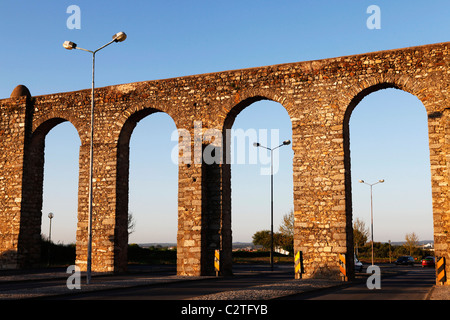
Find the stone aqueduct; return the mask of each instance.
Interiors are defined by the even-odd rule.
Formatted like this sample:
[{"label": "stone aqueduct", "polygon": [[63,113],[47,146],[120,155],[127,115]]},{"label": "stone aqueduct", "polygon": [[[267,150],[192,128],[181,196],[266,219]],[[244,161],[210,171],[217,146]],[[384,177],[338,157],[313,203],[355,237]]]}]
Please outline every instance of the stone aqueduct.
[{"label": "stone aqueduct", "polygon": [[[349,275],[353,270],[352,210],[349,139],[349,119],[353,109],[367,95],[380,89],[395,88],[414,94],[426,107],[428,122],[435,248],[437,256],[446,257],[450,262],[450,51],[450,42],[306,62],[293,63],[111,86],[96,89],[94,152],[93,231],[93,271],[106,272],[126,270],[127,240],[129,142],[133,129],[139,120],[154,112],[164,112],[171,116],[177,127],[189,130],[194,135],[194,121],[202,121],[203,131],[213,127],[223,132],[232,125],[238,113],[255,101],[267,99],[279,102],[286,109],[292,122],[293,186],[295,221],[294,247],[303,252],[305,277],[339,277],[338,254],[347,254]],[[0,100],[0,209],[0,264],[2,268],[22,268],[34,265],[39,255],[38,243],[42,214],[44,143],[46,134],[59,123],[69,120],[78,132],[81,142],[79,157],[78,215],[76,251],[76,262],[82,270],[86,269],[87,251],[90,109],[90,90],[52,94],[32,97],[26,87],[18,85],[9,98]],[[179,164],[178,196],[177,273],[181,275],[213,275],[214,249],[222,250],[222,271],[231,273],[231,170],[229,164],[195,164]],[[226,138],[223,142],[223,150],[229,151]]]}]

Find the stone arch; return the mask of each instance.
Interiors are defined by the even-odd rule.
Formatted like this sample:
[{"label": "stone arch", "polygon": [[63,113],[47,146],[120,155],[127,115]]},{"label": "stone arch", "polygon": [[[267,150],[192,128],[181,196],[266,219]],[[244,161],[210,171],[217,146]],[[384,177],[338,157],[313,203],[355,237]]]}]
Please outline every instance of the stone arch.
[{"label": "stone arch", "polygon": [[270,101],[275,102],[281,105],[288,115],[291,120],[292,116],[290,113],[292,105],[288,99],[271,90],[263,89],[255,89],[242,92],[234,97],[233,103],[226,107],[227,112],[224,118],[222,126],[223,146],[223,156],[221,169],[220,188],[222,195],[222,215],[221,220],[222,228],[221,232],[222,240],[221,244],[223,269],[225,274],[232,274],[232,236],[231,217],[232,213],[231,202],[231,165],[227,160],[231,150],[231,144],[229,132],[233,125],[237,116],[245,109],[256,102],[263,101]]},{"label": "stone arch", "polygon": [[65,122],[69,122],[73,126],[77,133],[80,141],[88,141],[89,139],[88,133],[85,133],[83,130],[83,123],[79,123],[79,119],[70,114],[61,114],[57,112],[48,112],[47,114],[41,115],[37,119],[33,119],[32,135],[35,137],[38,135],[42,135],[46,136],[49,131],[50,131],[59,124]]},{"label": "stone arch", "polygon": [[291,113],[294,105],[290,98],[270,89],[253,89],[249,90],[240,91],[235,95],[233,99],[228,102],[224,107],[224,109],[226,112],[222,126],[223,130],[231,128],[237,115],[246,108],[252,104],[259,101],[267,100],[276,102],[282,105],[292,120],[293,115]]},{"label": "stone arch", "polygon": [[[347,244],[353,246],[353,234],[352,215],[353,215],[352,208],[351,172],[350,143],[350,120],[351,114],[358,104],[368,95],[379,90],[391,88],[397,88],[399,87],[392,83],[380,83],[368,87],[358,92],[349,103],[344,115],[343,124],[344,161],[345,175],[345,195],[346,202],[345,206],[347,223],[348,226],[347,231]],[[348,260],[350,260],[349,264],[353,266],[353,255],[349,254]],[[353,252],[353,247],[347,249],[348,254],[349,253]]]},{"label": "stone arch", "polygon": [[25,267],[35,265],[39,262],[40,254],[40,232],[42,215],[43,195],[44,163],[45,138],[49,131],[59,124],[69,120],[58,117],[50,117],[42,122],[36,128],[26,139],[24,153],[24,175],[22,193],[22,202],[20,216],[20,228],[18,240],[18,264]]},{"label": "stone arch", "polygon": [[432,113],[433,107],[431,104],[427,104],[426,101],[428,97],[423,100],[425,96],[423,93],[425,89],[421,88],[422,84],[417,82],[415,82],[413,86],[408,86],[408,82],[404,76],[402,81],[382,82],[371,85],[357,92],[350,102],[345,110],[343,121],[343,133],[344,155],[345,179],[345,193],[346,205],[345,205],[347,224],[347,254],[349,262],[349,271],[354,273],[353,266],[353,256],[352,252],[354,251],[352,216],[353,216],[352,191],[351,161],[350,148],[350,118],[352,113],[364,98],[373,93],[386,89],[395,89],[416,97],[421,103],[430,118],[430,113]]},{"label": "stone arch", "polygon": [[[129,167],[130,163],[129,159],[130,153],[130,141],[132,133],[139,121],[146,117],[156,113],[162,112],[167,113],[161,110],[154,108],[145,108],[137,110],[133,113],[124,121],[117,140],[117,155],[116,159],[117,163],[116,186],[116,197],[115,230],[115,240],[114,238],[116,252],[115,257],[115,263],[119,270],[125,270],[127,262],[128,230],[127,231],[128,217],[129,193]],[[172,120],[174,119],[169,115]]]}]

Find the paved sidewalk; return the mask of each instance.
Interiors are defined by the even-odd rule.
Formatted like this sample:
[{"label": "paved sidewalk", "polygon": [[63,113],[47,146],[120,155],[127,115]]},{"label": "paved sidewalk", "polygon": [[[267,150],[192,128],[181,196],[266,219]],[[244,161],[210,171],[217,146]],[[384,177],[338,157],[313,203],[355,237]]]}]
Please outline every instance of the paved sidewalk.
[{"label": "paved sidewalk", "polygon": [[450,300],[450,286],[444,286],[440,285],[438,286],[434,286],[430,292],[430,293],[427,298],[427,300]]}]

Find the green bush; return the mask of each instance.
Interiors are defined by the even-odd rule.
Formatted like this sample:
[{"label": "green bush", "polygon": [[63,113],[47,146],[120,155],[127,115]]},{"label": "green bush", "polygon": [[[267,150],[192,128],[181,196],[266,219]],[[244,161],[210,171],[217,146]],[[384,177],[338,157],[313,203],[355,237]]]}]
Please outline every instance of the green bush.
[{"label": "green bush", "polygon": [[136,244],[128,244],[128,262],[138,264],[175,264],[177,257],[177,253],[176,249],[162,248],[153,247],[145,248],[141,247]]},{"label": "green bush", "polygon": [[41,257],[40,261],[42,266],[66,266],[75,264],[76,255],[76,251],[75,244],[56,244],[45,239],[41,238]]},{"label": "green bush", "polygon": [[[75,244],[56,244],[45,239],[41,239],[41,251],[40,266],[66,266],[75,264],[76,256],[76,248]],[[177,257],[176,249],[160,248],[153,247],[147,248],[143,248],[136,244],[130,244],[128,247],[128,262],[136,264],[175,264]]]}]

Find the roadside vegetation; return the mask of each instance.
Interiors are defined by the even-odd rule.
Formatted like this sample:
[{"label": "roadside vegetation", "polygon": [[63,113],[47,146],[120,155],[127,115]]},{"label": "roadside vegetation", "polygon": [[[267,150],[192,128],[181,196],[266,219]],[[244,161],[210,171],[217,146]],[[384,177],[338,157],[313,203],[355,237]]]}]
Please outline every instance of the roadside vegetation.
[{"label": "roadside vegetation", "polygon": [[[416,262],[420,263],[421,259],[426,256],[434,256],[434,251],[420,247],[418,237],[413,233],[405,235],[405,241],[403,245],[392,245],[389,243],[374,242],[374,262],[379,263],[385,263],[394,262],[399,256],[413,256]],[[128,264],[176,264],[177,257],[176,248],[167,248],[158,246],[146,247],[142,247],[136,244],[128,244]],[[57,244],[49,241],[42,236],[41,243],[41,267],[56,266],[66,266],[74,264],[76,259],[75,244]],[[233,251],[233,263],[240,263],[244,264],[257,263],[268,263],[270,256],[271,240],[270,231],[266,230],[256,232],[253,236],[253,245],[260,249],[254,250],[243,249]],[[293,237],[294,233],[294,219],[293,210],[283,217],[283,222],[279,229],[279,232],[274,232],[274,248],[288,252],[288,255],[274,252],[274,263],[293,263],[294,259]],[[361,262],[370,264],[372,255],[372,246],[369,240],[369,231],[362,220],[356,219],[353,226],[353,233],[355,248],[355,252]],[[129,220],[129,224],[134,226],[133,220]]]},{"label": "roadside vegetation", "polygon": [[[128,264],[133,265],[153,265],[176,264],[177,256],[177,252],[176,248],[169,248],[156,246],[148,247],[142,247],[137,244],[129,244],[128,249]],[[51,243],[47,240],[43,239],[41,243],[41,267],[66,267],[75,264],[76,253],[74,244],[61,244]],[[253,251],[243,250],[239,250],[233,251],[233,263],[250,264],[252,263],[259,264],[269,263],[270,251],[263,248],[262,249]],[[274,263],[293,263],[293,255],[287,256],[274,252]]]},{"label": "roadside vegetation", "polygon": [[75,264],[76,254],[75,244],[60,244],[54,243],[45,238],[41,236],[41,252],[40,263],[42,267],[53,266],[53,267],[60,266],[67,266]]},{"label": "roadside vegetation", "polygon": [[[394,262],[398,257],[405,256],[412,256],[418,264],[424,256],[434,256],[434,251],[429,249],[425,249],[419,245],[419,240],[416,234],[414,232],[405,235],[405,242],[401,245],[394,245],[387,243],[374,242],[374,262],[379,263],[385,263]],[[366,263],[371,262],[372,252],[372,246],[369,237],[370,234],[369,229],[361,220],[356,219],[353,225],[353,232],[355,248],[355,252],[361,262]]]},{"label": "roadside vegetation", "polygon": [[177,256],[177,252],[176,248],[166,248],[154,246],[150,247],[143,248],[136,244],[129,244],[128,249],[128,263],[131,264],[176,264]]}]

